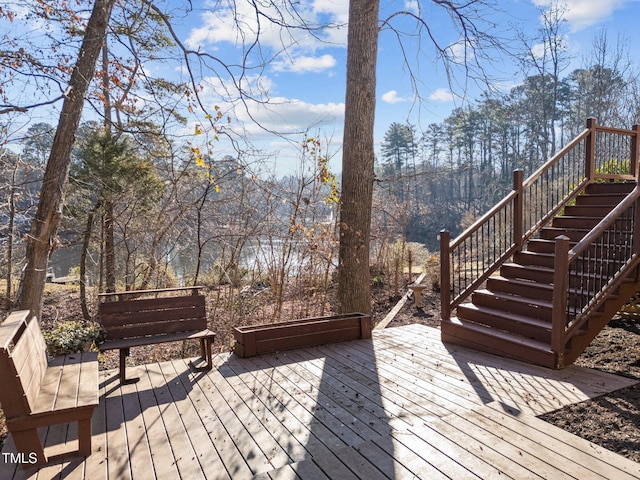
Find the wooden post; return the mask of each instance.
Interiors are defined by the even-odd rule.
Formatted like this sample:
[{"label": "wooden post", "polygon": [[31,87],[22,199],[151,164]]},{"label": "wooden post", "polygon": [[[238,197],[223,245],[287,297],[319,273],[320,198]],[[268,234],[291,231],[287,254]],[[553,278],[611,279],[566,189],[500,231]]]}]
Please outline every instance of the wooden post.
[{"label": "wooden post", "polygon": [[439,235],[440,239],[440,270],[441,302],[441,319],[446,321],[450,320],[451,312],[451,275],[450,252],[450,232],[446,230],[441,230]]},{"label": "wooden post", "polygon": [[524,231],[523,232],[524,212],[523,183],[523,178],[524,174],[523,170],[515,170],[513,173],[513,189],[517,194],[515,199],[515,203],[513,211],[513,239],[516,246],[516,252],[520,252],[522,248]]},{"label": "wooden post", "polygon": [[591,182],[593,182],[595,175],[595,157],[596,135],[596,119],[592,117],[587,119],[586,124],[586,128],[590,130],[590,131],[586,139],[585,152],[585,177]]},{"label": "wooden post", "polygon": [[632,127],[634,134],[631,139],[630,165],[630,169],[629,173],[633,175],[637,183],[639,178],[638,165],[638,145],[639,147],[638,137],[640,134],[640,125],[636,124]]},{"label": "wooden post", "polygon": [[562,235],[555,238],[554,278],[553,283],[552,316],[551,348],[556,357],[556,368],[560,368],[564,366],[564,358],[566,338],[565,334],[567,325],[567,299],[569,282],[568,259],[568,254],[570,246],[570,239],[566,236]]}]

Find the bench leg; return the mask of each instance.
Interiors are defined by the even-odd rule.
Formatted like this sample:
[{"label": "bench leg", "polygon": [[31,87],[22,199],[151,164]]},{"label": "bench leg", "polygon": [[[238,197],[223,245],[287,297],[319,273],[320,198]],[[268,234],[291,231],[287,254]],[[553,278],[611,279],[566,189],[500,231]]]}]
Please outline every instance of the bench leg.
[{"label": "bench leg", "polygon": [[24,455],[26,460],[31,461],[33,454],[37,455],[37,464],[43,464],[47,462],[47,458],[44,452],[43,446],[36,428],[26,430],[11,431],[17,452]]},{"label": "bench leg", "polygon": [[78,420],[78,435],[79,451],[80,455],[87,456],[91,455],[92,451],[91,446],[91,417],[87,419]]},{"label": "bench leg", "polygon": [[199,372],[208,371],[212,369],[212,349],[213,339],[209,338],[204,339],[200,339],[201,358],[205,359],[206,357],[207,362],[205,366],[200,367],[196,367],[193,362],[189,362],[189,365],[192,370]]},{"label": "bench leg", "polygon": [[124,348],[119,350],[120,358],[120,366],[119,371],[120,383],[124,385],[125,384],[132,384],[137,382],[141,379],[139,377],[128,379],[126,377],[126,357],[129,356],[130,352],[129,348]]}]

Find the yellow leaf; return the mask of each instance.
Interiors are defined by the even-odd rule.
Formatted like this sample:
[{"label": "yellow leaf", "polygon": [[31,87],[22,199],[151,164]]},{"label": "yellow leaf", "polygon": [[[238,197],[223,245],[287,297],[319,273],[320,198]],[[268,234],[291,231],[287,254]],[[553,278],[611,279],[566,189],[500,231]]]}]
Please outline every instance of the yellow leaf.
[{"label": "yellow leaf", "polygon": [[196,125],[195,130],[195,135],[199,135],[202,134],[202,130],[200,125]]},{"label": "yellow leaf", "polygon": [[210,114],[206,114],[205,118],[207,119],[211,119],[212,117],[212,115]]},{"label": "yellow leaf", "polygon": [[216,193],[219,193],[220,189],[221,188],[217,185],[216,184],[215,189]]}]

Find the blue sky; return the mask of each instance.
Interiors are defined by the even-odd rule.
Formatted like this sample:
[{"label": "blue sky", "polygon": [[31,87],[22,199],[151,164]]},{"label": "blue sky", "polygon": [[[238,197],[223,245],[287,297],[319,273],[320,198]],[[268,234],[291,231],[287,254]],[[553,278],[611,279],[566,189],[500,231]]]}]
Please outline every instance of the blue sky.
[{"label": "blue sky", "polygon": [[[256,126],[256,121],[277,132],[292,132],[304,130],[330,138],[330,151],[335,152],[338,169],[342,136],[346,51],[346,27],[319,33],[320,40],[302,32],[288,33],[284,42],[291,45],[285,53],[281,52],[253,78],[247,80],[268,89],[273,105],[267,108],[251,104],[240,109],[215,95],[221,86],[217,80],[211,84],[210,101],[223,107],[234,120],[235,128],[243,128],[256,143],[267,151],[278,152],[279,167],[288,170],[295,164],[295,153],[282,138],[271,136]],[[410,36],[418,34],[414,23],[400,19],[393,24],[407,33],[405,47],[411,68],[419,81],[413,85],[395,35],[387,28],[380,35],[378,66],[376,140],[381,141],[388,126],[393,122],[409,122],[424,127],[432,122],[440,122],[457,106],[463,105],[464,98],[473,100],[483,87],[466,79],[462,68],[454,69],[452,81],[448,81],[445,70],[427,41],[423,42],[419,53]],[[591,49],[594,36],[599,29],[605,28],[611,45],[616,44],[619,36],[631,46],[639,43],[637,21],[640,17],[640,0],[567,0],[564,4],[565,29],[568,55],[573,59],[566,72],[577,67]],[[189,19],[189,26],[182,29],[186,44],[193,48],[226,58],[238,57],[239,32],[234,28],[229,12],[208,10],[215,2],[203,1]],[[550,8],[552,0],[507,0],[498,2],[500,11],[488,12],[478,28],[489,28],[511,48],[524,48],[516,39],[516,30],[532,36],[540,26],[541,9]],[[381,0],[381,19],[398,11],[419,12],[428,19],[431,32],[438,42],[455,56],[461,46],[460,37],[440,8],[425,0]],[[311,0],[300,3],[306,6],[303,14],[308,21],[320,23],[328,21],[345,24],[348,18],[347,2],[343,0]],[[514,61],[493,51],[492,62],[481,60],[480,64],[491,73],[494,87],[507,89],[516,84],[523,74]],[[282,32],[262,24],[262,52],[266,55],[275,54],[282,45]],[[256,28],[250,11],[239,7],[245,25]],[[293,135],[294,143],[299,136]]]},{"label": "blue sky", "polygon": [[[329,22],[340,26],[311,35],[304,30],[284,31],[263,20],[260,26],[260,44],[246,60],[250,69],[242,80],[244,87],[269,101],[268,105],[257,102],[238,103],[227,72],[219,68],[217,73],[203,68],[199,81],[203,88],[202,95],[209,109],[216,105],[233,120],[228,127],[242,133],[274,160],[280,173],[291,172],[296,168],[302,131],[321,136],[333,156],[333,170],[339,170],[343,123],[348,5],[347,0],[300,0],[297,13],[308,23],[321,25]],[[449,78],[423,31],[419,52],[416,40],[420,33],[406,15],[394,17],[393,26],[404,31],[405,52],[415,79],[413,83],[396,36],[389,28],[383,29],[380,36],[378,65],[376,139],[379,144],[391,122],[410,122],[420,129],[433,122],[441,122],[456,107],[477,97],[483,86],[467,80],[462,68],[453,69]],[[220,0],[192,1],[193,11],[175,22],[184,45],[231,64],[238,64],[252,37],[249,32],[257,30],[256,18],[248,0],[236,0],[236,17]],[[595,33],[604,28],[612,45],[620,38],[627,43],[630,56],[635,60],[632,46],[640,44],[640,0],[565,0],[564,4],[566,45],[573,62],[565,71],[576,68],[591,49]],[[483,20],[477,25],[480,31],[488,30],[502,40],[503,45],[512,50],[522,48],[515,31],[533,36],[540,25],[541,9],[550,8],[552,0],[485,0],[495,3],[500,11],[483,11]],[[421,14],[437,42],[454,58],[458,58],[464,44],[448,17],[430,0],[381,0],[381,20],[401,11]],[[492,75],[494,87],[507,90],[524,77],[513,59],[492,50],[489,60],[473,58]],[[158,62],[144,67],[153,76],[185,79],[184,64]],[[41,109],[23,122],[46,121],[56,123],[55,106]],[[218,154],[236,154],[222,139],[216,147]],[[183,133],[190,134],[204,118],[193,118]],[[293,134],[284,137],[270,134],[264,130]],[[234,18],[242,23],[244,35],[235,26]],[[166,8],[178,8],[177,4],[167,1]],[[270,62],[259,65],[264,58]],[[272,10],[263,13],[276,15]]]}]

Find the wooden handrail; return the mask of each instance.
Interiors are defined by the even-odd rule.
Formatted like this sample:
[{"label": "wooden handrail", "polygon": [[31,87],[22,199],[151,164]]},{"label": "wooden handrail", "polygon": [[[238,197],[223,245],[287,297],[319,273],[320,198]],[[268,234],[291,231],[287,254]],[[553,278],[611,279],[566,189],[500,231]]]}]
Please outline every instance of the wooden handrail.
[{"label": "wooden handrail", "polygon": [[524,189],[528,187],[532,184],[548,170],[552,166],[559,161],[572,150],[592,132],[588,127],[558,152],[548,161],[539,168],[526,179],[523,184]]},{"label": "wooden handrail", "polygon": [[636,186],[624,199],[587,234],[572,248],[568,251],[568,262],[570,263],[576,259],[578,255],[585,251],[594,241],[598,239],[607,228],[628,209],[633,206],[640,197],[640,186]]}]

